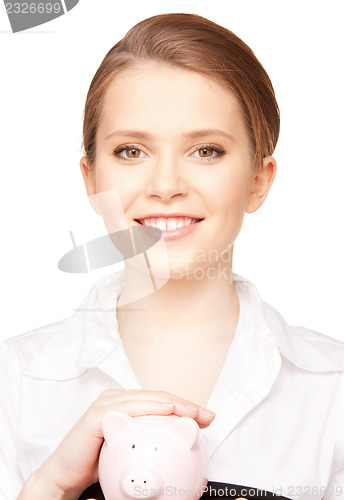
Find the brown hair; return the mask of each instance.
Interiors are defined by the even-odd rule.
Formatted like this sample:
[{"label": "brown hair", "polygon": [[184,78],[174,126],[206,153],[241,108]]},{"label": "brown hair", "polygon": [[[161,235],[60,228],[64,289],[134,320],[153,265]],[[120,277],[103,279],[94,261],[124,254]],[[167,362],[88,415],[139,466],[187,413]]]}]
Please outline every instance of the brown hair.
[{"label": "brown hair", "polygon": [[96,153],[96,135],[102,111],[102,105],[105,93],[113,78],[124,70],[138,63],[147,61],[171,65],[201,73],[223,85],[239,99],[250,137],[256,168],[261,168],[263,158],[273,153],[278,139],[279,131],[279,110],[271,81],[265,70],[251,49],[231,31],[199,15],[183,13],[171,13],[153,16],[140,22],[131,28],[122,40],[112,47],[103,60],[93,78],[86,99],[83,122],[83,139],[84,153],[90,164],[94,164]]}]

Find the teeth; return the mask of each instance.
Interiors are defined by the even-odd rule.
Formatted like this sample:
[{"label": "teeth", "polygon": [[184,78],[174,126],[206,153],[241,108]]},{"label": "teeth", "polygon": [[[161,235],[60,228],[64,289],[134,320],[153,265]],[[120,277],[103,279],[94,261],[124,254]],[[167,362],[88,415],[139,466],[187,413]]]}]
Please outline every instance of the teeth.
[{"label": "teeth", "polygon": [[167,226],[166,219],[162,218],[158,218],[156,222],[156,225],[160,230],[165,231]]},{"label": "teeth", "polygon": [[177,229],[177,223],[176,219],[172,218],[167,220],[167,230],[173,230]]},{"label": "teeth", "polygon": [[174,218],[146,218],[142,220],[143,224],[147,226],[151,226],[156,227],[162,231],[178,229],[186,225],[196,222],[197,219],[193,219],[185,217],[178,217]]}]

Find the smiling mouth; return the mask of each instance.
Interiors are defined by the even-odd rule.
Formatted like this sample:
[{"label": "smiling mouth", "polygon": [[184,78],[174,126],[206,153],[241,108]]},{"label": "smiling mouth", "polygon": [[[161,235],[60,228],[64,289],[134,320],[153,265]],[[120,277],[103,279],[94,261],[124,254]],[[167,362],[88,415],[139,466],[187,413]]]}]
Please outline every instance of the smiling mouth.
[{"label": "smiling mouth", "polygon": [[172,231],[177,230],[189,225],[197,223],[205,219],[200,218],[192,218],[185,216],[186,217],[179,216],[174,217],[170,217],[166,218],[160,217],[149,217],[141,219],[133,219],[137,222],[142,225],[158,228],[162,231]]}]

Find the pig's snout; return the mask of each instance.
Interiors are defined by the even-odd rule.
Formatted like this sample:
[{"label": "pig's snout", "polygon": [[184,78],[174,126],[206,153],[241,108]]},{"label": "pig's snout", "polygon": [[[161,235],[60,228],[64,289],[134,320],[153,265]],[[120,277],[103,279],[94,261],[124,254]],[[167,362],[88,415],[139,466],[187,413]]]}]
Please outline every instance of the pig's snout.
[{"label": "pig's snout", "polygon": [[129,497],[143,499],[143,498],[152,499],[159,498],[162,493],[162,479],[158,472],[155,471],[146,467],[136,468],[125,473],[121,479],[121,487],[124,493]]}]

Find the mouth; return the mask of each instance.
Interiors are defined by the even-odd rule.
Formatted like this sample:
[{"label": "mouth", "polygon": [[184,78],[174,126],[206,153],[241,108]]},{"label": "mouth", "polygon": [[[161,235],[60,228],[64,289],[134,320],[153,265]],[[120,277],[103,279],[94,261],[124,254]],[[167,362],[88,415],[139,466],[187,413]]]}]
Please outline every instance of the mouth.
[{"label": "mouth", "polygon": [[196,228],[204,219],[191,216],[187,215],[176,215],[172,216],[164,217],[159,214],[159,216],[153,217],[151,216],[133,220],[141,225],[153,227],[157,228],[162,231],[162,235],[165,240],[175,239],[188,234]]},{"label": "mouth", "polygon": [[175,230],[181,228],[190,224],[194,224],[204,219],[191,217],[186,215],[187,216],[162,217],[147,217],[140,219],[133,219],[142,225],[151,226],[158,228],[162,231],[171,230]]}]

